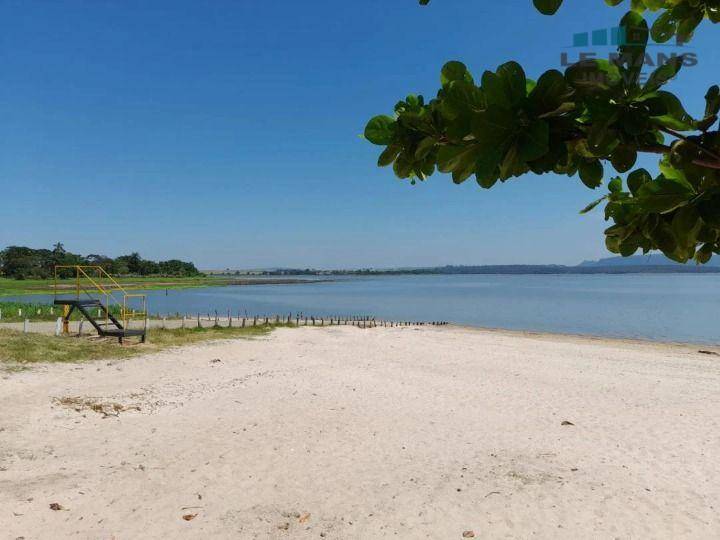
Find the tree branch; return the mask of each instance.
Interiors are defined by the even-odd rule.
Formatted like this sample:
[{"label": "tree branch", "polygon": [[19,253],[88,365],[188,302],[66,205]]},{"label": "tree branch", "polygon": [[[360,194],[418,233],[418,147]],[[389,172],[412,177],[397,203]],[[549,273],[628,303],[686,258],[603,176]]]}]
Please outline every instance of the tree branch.
[{"label": "tree branch", "polygon": [[714,169],[719,170],[720,170],[720,161],[713,162],[709,161],[701,160],[694,160],[692,163],[701,167]]},{"label": "tree branch", "polygon": [[661,127],[660,130],[668,134],[676,137],[691,144],[697,148],[701,151],[714,159],[715,161],[720,162],[720,156],[714,152],[705,148],[693,140],[686,136],[669,128]]},{"label": "tree branch", "polygon": [[638,151],[642,152],[660,154],[665,154],[670,153],[671,147],[667,145],[657,144],[659,145],[654,145],[642,146],[638,147]]}]

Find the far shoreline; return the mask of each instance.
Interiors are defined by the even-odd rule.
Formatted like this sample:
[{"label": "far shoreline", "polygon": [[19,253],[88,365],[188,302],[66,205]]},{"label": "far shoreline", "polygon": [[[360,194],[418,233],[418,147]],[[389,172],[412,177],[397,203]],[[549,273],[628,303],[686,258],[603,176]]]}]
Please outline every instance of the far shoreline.
[{"label": "far shoreline", "polygon": [[606,336],[591,334],[511,329],[496,327],[488,327],[474,326],[462,324],[451,323],[446,326],[438,328],[447,331],[455,330],[502,335],[507,337],[528,338],[534,338],[551,341],[565,340],[580,343],[595,342],[599,345],[623,344],[642,347],[654,346],[662,348],[666,347],[685,349],[692,354],[699,351],[691,349],[701,348],[720,356],[720,339],[716,342],[686,341],[669,341],[658,339],[635,337]]},{"label": "far shoreline", "polygon": [[[128,278],[120,280],[120,284],[128,291],[182,290],[186,289],[214,287],[264,285],[298,285],[310,283],[320,283],[336,281],[332,279],[273,278],[269,277],[247,278],[232,278],[209,277],[205,278]],[[0,281],[0,303],[3,298],[12,297],[50,295],[55,294],[53,280],[27,280],[28,285],[23,287],[25,280],[5,280]],[[58,292],[63,293],[74,290],[75,285],[69,280],[65,280],[58,285]]]}]

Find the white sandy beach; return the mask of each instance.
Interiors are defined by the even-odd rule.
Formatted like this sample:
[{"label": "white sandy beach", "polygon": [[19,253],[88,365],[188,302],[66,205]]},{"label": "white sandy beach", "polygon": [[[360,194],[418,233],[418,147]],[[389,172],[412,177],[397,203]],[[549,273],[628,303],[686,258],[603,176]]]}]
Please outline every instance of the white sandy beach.
[{"label": "white sandy beach", "polygon": [[279,329],[266,338],[200,345],[123,361],[38,366],[27,372],[0,373],[0,539],[275,538],[377,539],[382,538],[579,538],[720,538],[720,357],[698,353],[698,347],[446,328],[330,328]]}]

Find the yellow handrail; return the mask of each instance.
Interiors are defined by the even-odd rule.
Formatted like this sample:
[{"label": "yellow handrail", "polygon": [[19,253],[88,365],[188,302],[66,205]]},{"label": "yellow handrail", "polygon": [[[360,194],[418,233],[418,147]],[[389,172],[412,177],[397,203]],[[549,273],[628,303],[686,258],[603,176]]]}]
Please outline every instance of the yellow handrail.
[{"label": "yellow handrail", "polygon": [[[57,299],[58,291],[58,270],[67,269],[75,270],[76,276],[76,295],[79,301],[81,290],[81,276],[86,280],[101,294],[105,296],[106,324],[109,324],[110,310],[110,299],[120,308],[124,327],[127,327],[129,321],[136,316],[143,316],[147,321],[147,295],[143,294],[131,294],[101,266],[89,265],[56,265],[54,275],[54,295]],[[134,298],[138,298],[142,299],[142,311],[136,312],[128,308],[128,300]],[[98,282],[105,278],[110,281],[112,286],[122,292],[123,298],[121,302],[115,297],[111,288]],[[92,273],[92,271],[96,271],[98,280],[94,280],[88,272]],[[92,299],[91,295],[84,287],[82,291]]]}]

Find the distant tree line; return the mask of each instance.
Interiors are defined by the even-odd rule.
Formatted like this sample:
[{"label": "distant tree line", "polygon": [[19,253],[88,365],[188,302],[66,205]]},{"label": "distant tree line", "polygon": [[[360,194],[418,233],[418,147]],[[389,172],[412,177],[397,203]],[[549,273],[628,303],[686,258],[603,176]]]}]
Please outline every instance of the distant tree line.
[{"label": "distant tree line", "polygon": [[[582,266],[546,265],[500,265],[456,266],[450,265],[439,267],[384,269],[326,270],[306,269],[277,269],[253,271],[252,275],[273,276],[364,276],[387,275],[534,275],[590,274],[680,273],[720,273],[720,266],[709,266],[675,264],[666,264],[639,260],[634,264],[621,265],[610,262],[603,264]],[[648,259],[644,256],[638,256],[638,259]],[[237,270],[234,275],[242,275]]]},{"label": "distant tree line", "polygon": [[[123,276],[158,276],[189,277],[201,275],[193,263],[179,260],[155,261],[143,259],[137,252],[113,258],[102,255],[94,254],[83,256],[66,251],[62,243],[54,244],[53,249],[34,249],[22,246],[9,246],[0,252],[0,276],[17,279],[47,279],[53,277],[55,266],[60,265],[87,265],[102,266],[109,274]],[[69,277],[72,271],[67,270],[60,273],[60,277]]]}]

